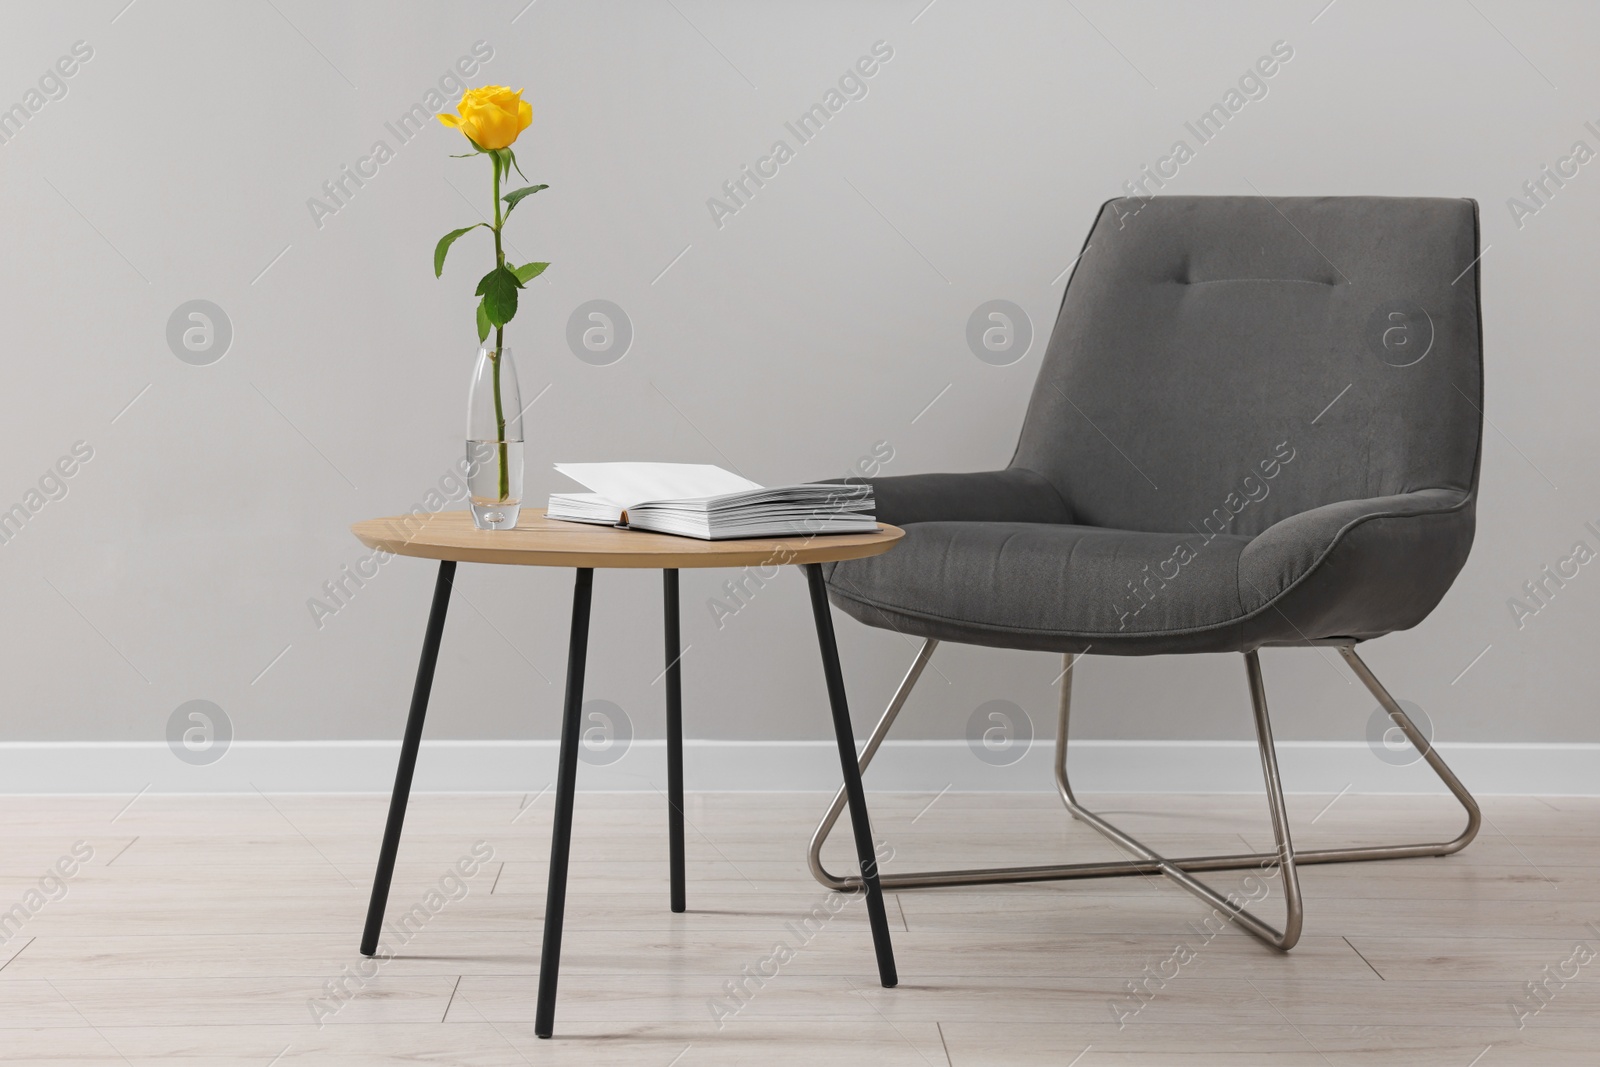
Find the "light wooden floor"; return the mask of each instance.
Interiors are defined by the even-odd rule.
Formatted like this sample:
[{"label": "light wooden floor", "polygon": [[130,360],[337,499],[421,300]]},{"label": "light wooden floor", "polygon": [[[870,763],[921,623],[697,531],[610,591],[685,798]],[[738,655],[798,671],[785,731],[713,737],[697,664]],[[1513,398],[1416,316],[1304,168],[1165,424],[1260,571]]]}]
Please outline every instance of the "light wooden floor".
[{"label": "light wooden floor", "polygon": [[[902,985],[879,988],[862,905],[855,900],[809,935],[799,923],[828,897],[807,875],[802,850],[825,797],[793,794],[699,795],[689,800],[689,914],[668,912],[663,800],[649,795],[579,795],[556,1041],[536,1040],[533,1019],[551,800],[546,796],[416,797],[391,897],[391,919],[422,904],[420,930],[369,978],[356,949],[386,803],[378,797],[0,798],[0,927],[0,1028],[0,1062],[29,1064],[362,1065],[392,1064],[847,1065],[1425,1065],[1600,1064],[1600,958],[1572,963],[1576,945],[1599,947],[1600,800],[1487,799],[1482,836],[1459,857],[1304,869],[1307,923],[1299,948],[1281,956],[1233,927],[1205,938],[1205,906],[1163,880],[1119,879],[995,889],[902,892],[888,898]],[[1114,850],[1047,796],[875,796],[875,834],[896,851],[888,869],[1115,857]],[[1089,797],[1153,843],[1188,852],[1265,847],[1265,804],[1255,798]],[[1291,797],[1298,846],[1453,836],[1460,818],[1445,798],[1365,798]],[[724,984],[760,970],[780,942],[794,951],[734,1012]],[[494,856],[481,871],[428,900],[449,869],[481,840]],[[94,854],[61,888],[39,881],[79,841]],[[1148,968],[1171,975],[1142,1002],[1126,990]],[[1534,1015],[1526,983],[1564,972]],[[1278,923],[1282,901],[1275,878],[1265,913]],[[1242,873],[1222,872],[1217,884],[1239,886]],[[326,995],[343,973],[348,996]],[[1167,964],[1180,943],[1194,956]]]}]

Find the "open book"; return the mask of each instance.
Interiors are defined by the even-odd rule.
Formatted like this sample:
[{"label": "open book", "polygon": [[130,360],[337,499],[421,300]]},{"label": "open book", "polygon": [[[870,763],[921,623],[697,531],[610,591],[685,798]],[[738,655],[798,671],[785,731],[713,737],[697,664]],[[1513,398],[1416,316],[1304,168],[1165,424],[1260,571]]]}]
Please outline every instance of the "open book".
[{"label": "open book", "polygon": [[711,540],[877,531],[870,484],[819,483],[767,488],[712,465],[639,462],[556,464],[554,468],[592,491],[551,494],[546,514],[550,519],[612,525]]}]

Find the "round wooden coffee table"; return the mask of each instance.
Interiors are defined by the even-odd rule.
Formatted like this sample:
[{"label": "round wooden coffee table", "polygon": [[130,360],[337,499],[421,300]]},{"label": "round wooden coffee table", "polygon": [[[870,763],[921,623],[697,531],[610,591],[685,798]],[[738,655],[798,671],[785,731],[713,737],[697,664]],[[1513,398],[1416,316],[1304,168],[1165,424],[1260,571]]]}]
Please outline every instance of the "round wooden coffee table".
[{"label": "round wooden coffee table", "polygon": [[872,841],[870,825],[821,564],[876,555],[891,549],[904,532],[882,523],[876,533],[710,541],[546,519],[541,509],[525,509],[513,531],[477,531],[467,512],[418,513],[356,522],[351,530],[367,546],[395,554],[441,561],[436,583],[361,947],[364,956],[376,954],[456,566],[458,562],[571,567],[576,575],[561,734],[535,1030],[543,1039],[552,1035],[570,845],[593,574],[595,568],[659,568],[664,574],[665,662],[671,911],[685,911],[681,680],[678,569],[695,568],[798,565],[806,572],[881,983],[890,988],[898,982]]}]

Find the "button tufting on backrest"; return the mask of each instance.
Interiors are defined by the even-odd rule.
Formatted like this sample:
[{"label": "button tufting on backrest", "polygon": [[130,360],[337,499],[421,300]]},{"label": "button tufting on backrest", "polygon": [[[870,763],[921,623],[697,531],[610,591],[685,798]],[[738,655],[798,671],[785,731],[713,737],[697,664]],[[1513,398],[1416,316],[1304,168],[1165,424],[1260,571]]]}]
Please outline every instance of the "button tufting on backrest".
[{"label": "button tufting on backrest", "polygon": [[1251,535],[1292,514],[1340,500],[1374,497],[1432,487],[1469,489],[1476,483],[1481,397],[1481,346],[1475,271],[1463,273],[1477,255],[1476,203],[1466,199],[1392,198],[1156,197],[1134,214],[1114,201],[1104,206],[1070,282],[1041,367],[1013,464],[1048,477],[1081,523],[1133,530],[1184,532],[1226,519],[1226,532]]}]

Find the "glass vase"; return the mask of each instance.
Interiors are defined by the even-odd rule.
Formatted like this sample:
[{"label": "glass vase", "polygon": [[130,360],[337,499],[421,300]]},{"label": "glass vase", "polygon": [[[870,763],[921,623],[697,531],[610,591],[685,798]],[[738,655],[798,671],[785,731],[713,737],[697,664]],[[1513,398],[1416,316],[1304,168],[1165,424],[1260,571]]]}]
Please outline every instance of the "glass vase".
[{"label": "glass vase", "polygon": [[470,508],[476,528],[486,530],[504,530],[516,527],[521,506],[523,482],[523,448],[522,407],[519,384],[510,349],[481,348],[476,358],[469,394],[466,451]]}]

